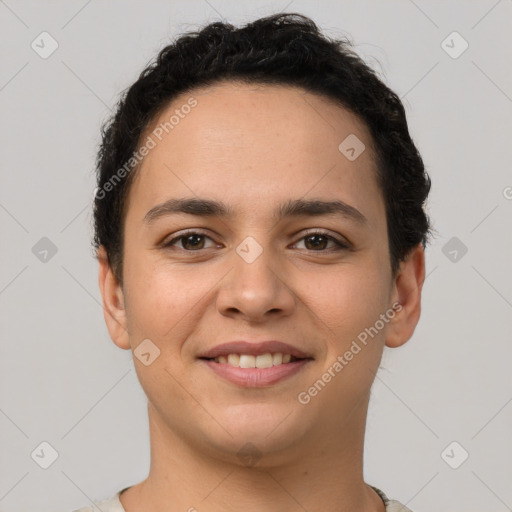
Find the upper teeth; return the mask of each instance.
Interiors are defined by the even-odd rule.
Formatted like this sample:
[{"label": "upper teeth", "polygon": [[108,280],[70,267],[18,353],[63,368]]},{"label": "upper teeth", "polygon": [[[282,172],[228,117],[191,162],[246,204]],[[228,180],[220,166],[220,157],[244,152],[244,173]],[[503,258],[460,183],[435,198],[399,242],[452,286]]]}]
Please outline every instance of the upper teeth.
[{"label": "upper teeth", "polygon": [[217,356],[214,360],[219,363],[228,364],[235,367],[246,368],[267,368],[290,362],[291,358],[291,354],[275,353],[274,354],[268,353],[256,356],[245,354],[230,354],[227,356]]}]

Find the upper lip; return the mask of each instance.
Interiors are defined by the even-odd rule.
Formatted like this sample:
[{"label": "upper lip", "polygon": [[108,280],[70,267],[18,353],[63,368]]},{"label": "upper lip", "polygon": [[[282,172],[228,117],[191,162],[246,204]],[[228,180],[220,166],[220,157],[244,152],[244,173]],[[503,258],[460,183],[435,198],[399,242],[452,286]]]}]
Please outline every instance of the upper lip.
[{"label": "upper lip", "polygon": [[293,357],[303,359],[312,357],[311,355],[293,346],[283,342],[273,340],[260,342],[251,342],[239,340],[220,344],[199,355],[200,358],[215,358],[221,356],[226,356],[230,354],[244,354],[259,355],[267,353],[278,353],[289,354]]}]

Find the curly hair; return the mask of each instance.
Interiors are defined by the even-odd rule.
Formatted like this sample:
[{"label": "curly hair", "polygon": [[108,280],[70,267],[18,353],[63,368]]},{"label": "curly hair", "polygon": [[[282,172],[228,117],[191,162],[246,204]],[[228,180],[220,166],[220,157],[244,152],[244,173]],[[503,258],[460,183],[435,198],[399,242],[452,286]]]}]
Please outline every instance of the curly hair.
[{"label": "curly hair", "polygon": [[[421,157],[410,136],[404,108],[400,98],[378,78],[375,72],[355,53],[349,40],[327,38],[311,19],[298,13],[283,13],[258,19],[240,28],[224,22],[214,22],[203,27],[200,31],[185,33],[160,51],[156,59],[143,70],[137,81],[122,93],[114,114],[102,126],[102,138],[96,160],[97,187],[94,202],[94,248],[105,247],[109,263],[118,281],[122,283],[123,237],[126,199],[138,166],[133,157],[141,143],[141,138],[147,128],[178,94],[190,92],[196,88],[229,80],[252,84],[274,84],[294,86],[327,98],[355,114],[367,125],[373,138],[377,173],[377,182],[385,201],[391,270],[395,276],[400,264],[417,244],[421,243],[425,249],[431,230],[430,221],[423,207],[432,186]],[[133,169],[127,172],[125,164],[132,161]]]}]

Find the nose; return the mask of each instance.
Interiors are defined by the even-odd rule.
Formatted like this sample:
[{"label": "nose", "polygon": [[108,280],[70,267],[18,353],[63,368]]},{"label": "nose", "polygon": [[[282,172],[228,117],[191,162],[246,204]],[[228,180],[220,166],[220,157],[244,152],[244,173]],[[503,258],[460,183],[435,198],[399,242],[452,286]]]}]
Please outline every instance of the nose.
[{"label": "nose", "polygon": [[[275,253],[269,248],[262,248],[261,252],[254,260],[242,251],[233,253],[233,268],[226,277],[217,296],[217,308],[221,315],[242,318],[250,322],[262,322],[277,317],[291,315],[296,305],[296,301],[293,291],[293,284],[288,282]],[[254,247],[250,247],[250,251],[254,251]]]}]

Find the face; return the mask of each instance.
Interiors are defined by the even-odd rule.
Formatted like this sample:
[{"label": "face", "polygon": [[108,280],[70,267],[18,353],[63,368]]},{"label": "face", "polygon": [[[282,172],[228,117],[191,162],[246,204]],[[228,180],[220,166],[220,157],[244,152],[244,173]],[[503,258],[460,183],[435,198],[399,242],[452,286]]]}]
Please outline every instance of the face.
[{"label": "face", "polygon": [[[99,274],[111,336],[119,347],[135,350],[145,339],[146,364],[134,356],[134,364],[154,416],[171,433],[209,453],[234,460],[242,447],[251,442],[263,455],[278,457],[287,451],[302,454],[342,431],[354,411],[365,404],[385,343],[399,345],[410,337],[420,311],[415,303],[408,310],[409,320],[403,321],[405,311],[392,311],[393,302],[407,303],[421,278],[421,265],[412,266],[397,279],[391,275],[384,199],[377,185],[372,142],[368,129],[357,117],[323,98],[292,87],[221,84],[178,97],[155,121],[148,132],[157,143],[146,156],[130,189],[124,229],[123,286],[117,285],[105,261]],[[182,113],[168,134],[154,131],[178,109]],[[349,135],[356,152],[338,147]],[[192,95],[198,103],[192,109],[181,109]],[[240,354],[239,364],[263,368],[234,368]],[[244,340],[248,345],[221,346]],[[261,343],[273,340],[286,345]],[[281,352],[286,362],[279,364]]]}]

